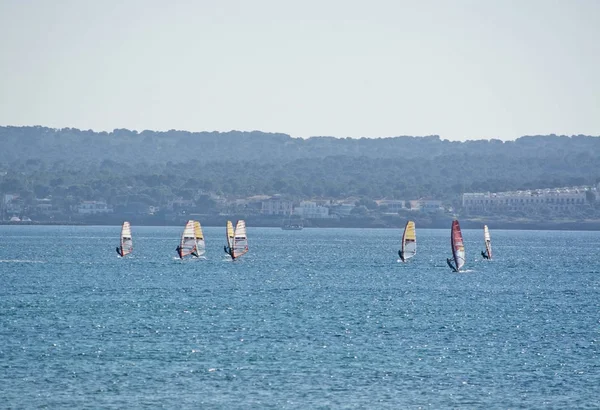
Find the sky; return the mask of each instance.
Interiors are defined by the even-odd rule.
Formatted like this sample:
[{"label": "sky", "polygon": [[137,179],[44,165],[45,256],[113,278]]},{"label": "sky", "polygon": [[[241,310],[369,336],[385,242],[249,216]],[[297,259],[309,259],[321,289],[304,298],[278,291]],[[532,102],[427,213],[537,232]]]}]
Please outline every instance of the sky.
[{"label": "sky", "polygon": [[294,1],[272,0],[170,0],[0,0],[0,125],[37,125],[110,131],[116,128],[203,131],[255,130],[286,133],[294,137],[331,136],[343,138],[436,135],[449,140],[497,139],[512,140],[523,135],[600,135],[600,0],[310,0]]}]

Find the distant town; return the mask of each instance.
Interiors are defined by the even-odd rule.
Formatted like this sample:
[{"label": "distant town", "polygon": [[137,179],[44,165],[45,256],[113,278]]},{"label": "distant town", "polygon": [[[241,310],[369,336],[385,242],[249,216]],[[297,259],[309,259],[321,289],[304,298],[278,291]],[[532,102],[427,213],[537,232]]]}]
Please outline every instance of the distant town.
[{"label": "distant town", "polygon": [[120,225],[124,220],[136,225],[180,225],[193,218],[206,226],[223,226],[226,220],[245,219],[249,226],[276,227],[291,223],[297,227],[400,227],[413,219],[419,228],[447,228],[453,218],[459,218],[462,228],[480,227],[485,223],[495,228],[536,229],[600,229],[600,137],[581,135],[548,135],[524,136],[512,141],[485,139],[460,142],[445,140],[436,135],[357,139],[328,137],[295,138],[285,134],[256,131],[202,132],[115,129],[111,132],[38,126],[0,126],[0,224],[83,224]]},{"label": "distant town", "polygon": [[[512,225],[539,225],[543,220],[553,219],[557,222],[571,222],[566,225],[586,229],[586,223],[591,227],[596,227],[598,223],[595,218],[576,217],[592,209],[592,204],[600,200],[600,183],[596,186],[587,186],[503,192],[464,193],[459,206],[436,199],[411,199],[403,200],[352,198],[336,199],[290,200],[281,195],[260,195],[241,198],[229,198],[199,190],[196,197],[191,199],[176,198],[168,201],[164,206],[133,203],[127,205],[113,206],[102,200],[86,200],[74,201],[56,200],[50,197],[27,199],[13,193],[3,195],[0,210],[0,221],[5,224],[120,224],[125,219],[141,225],[180,225],[190,218],[199,220],[206,226],[214,225],[221,226],[226,219],[245,218],[250,226],[280,226],[292,221],[304,227],[399,227],[409,219],[415,219],[427,227],[446,227],[449,220],[459,217],[475,221],[481,220],[495,221],[502,225],[512,221]],[[208,200],[211,204],[210,211],[205,213],[200,206]],[[547,218],[551,215],[565,215],[565,218]]]}]

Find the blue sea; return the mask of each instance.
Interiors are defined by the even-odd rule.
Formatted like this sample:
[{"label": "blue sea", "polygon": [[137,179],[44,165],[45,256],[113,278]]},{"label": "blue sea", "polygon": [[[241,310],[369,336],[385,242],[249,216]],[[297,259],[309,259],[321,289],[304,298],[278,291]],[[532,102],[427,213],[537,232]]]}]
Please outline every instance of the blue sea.
[{"label": "blue sea", "polygon": [[306,229],[296,232],[248,226],[250,252],[233,262],[224,254],[225,228],[204,227],[208,251],[204,260],[178,260],[175,251],[183,227],[132,227],[134,253],[122,259],[115,252],[121,227],[43,226],[0,226],[0,408],[82,409],[86,408],[337,409],[441,409],[600,409],[600,232],[514,231],[491,230],[494,260],[482,260],[483,230],[463,230],[467,257],[466,272],[452,273],[445,262],[450,255],[450,230],[417,230],[417,255],[407,263],[397,261],[401,231],[392,229]]}]

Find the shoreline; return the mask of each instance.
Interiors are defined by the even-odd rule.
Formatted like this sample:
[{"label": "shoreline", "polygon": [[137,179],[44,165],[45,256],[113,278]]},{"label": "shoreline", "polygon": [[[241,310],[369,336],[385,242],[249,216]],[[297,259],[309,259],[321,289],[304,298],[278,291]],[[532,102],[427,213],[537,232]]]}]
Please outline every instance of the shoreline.
[{"label": "shoreline", "polygon": [[[513,230],[581,231],[600,231],[600,220],[586,221],[547,221],[543,222],[525,221],[506,221],[478,219],[459,219],[462,229],[481,229],[485,223],[492,229]],[[389,224],[373,223],[367,220],[357,220],[332,223],[319,224],[312,221],[305,225],[303,229],[337,228],[352,229],[403,229],[404,224]],[[118,220],[102,221],[96,220],[94,221],[30,221],[22,222],[0,221],[0,226],[119,226],[123,222]],[[417,227],[424,229],[449,229],[451,220],[446,221],[424,222],[415,218]],[[162,222],[136,221],[136,218],[128,218],[132,225],[143,226],[163,226],[178,227],[186,222]],[[269,223],[259,219],[253,223],[253,217],[233,217],[229,219],[245,219],[248,226],[253,227],[277,228],[281,229],[281,224]],[[201,221],[203,227],[225,227],[225,218],[222,224],[212,221],[202,222],[202,218],[195,218]]]}]

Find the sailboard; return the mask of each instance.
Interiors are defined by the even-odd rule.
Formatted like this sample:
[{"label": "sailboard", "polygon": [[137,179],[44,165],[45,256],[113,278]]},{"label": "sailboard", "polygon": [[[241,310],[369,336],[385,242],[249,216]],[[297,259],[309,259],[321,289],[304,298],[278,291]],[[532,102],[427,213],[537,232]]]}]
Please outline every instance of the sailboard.
[{"label": "sailboard", "polygon": [[454,272],[460,272],[460,269],[464,266],[466,257],[464,245],[461,231],[460,226],[458,220],[453,220],[451,228],[451,245],[453,257],[452,259],[447,259],[448,264]]},{"label": "sailboard", "polygon": [[[192,220],[188,220],[184,228],[179,245],[176,249],[180,258],[182,259],[186,256],[191,255],[195,256],[199,256],[197,252],[197,233],[195,227],[196,221]],[[201,234],[201,229],[199,233]],[[199,229],[199,223],[198,226]]]},{"label": "sailboard", "polygon": [[482,252],[482,256],[487,259],[491,260],[492,258],[491,238],[490,235],[489,230],[487,225],[484,225],[484,239],[486,251]]},{"label": "sailboard", "polygon": [[120,246],[116,249],[118,254],[123,257],[131,253],[133,249],[132,242],[132,237],[130,223],[126,221],[123,222],[120,236]]},{"label": "sailboard", "polygon": [[227,221],[227,239],[228,245],[226,245],[225,250],[231,257],[233,259],[239,258],[239,257],[248,252],[248,242],[247,238],[245,220],[238,220],[236,224],[235,231],[230,221]]},{"label": "sailboard", "polygon": [[416,252],[416,234],[415,225],[414,221],[408,221],[405,227],[404,232],[402,237],[402,241],[401,248],[398,253],[401,260],[405,262],[409,259],[415,256]]}]

